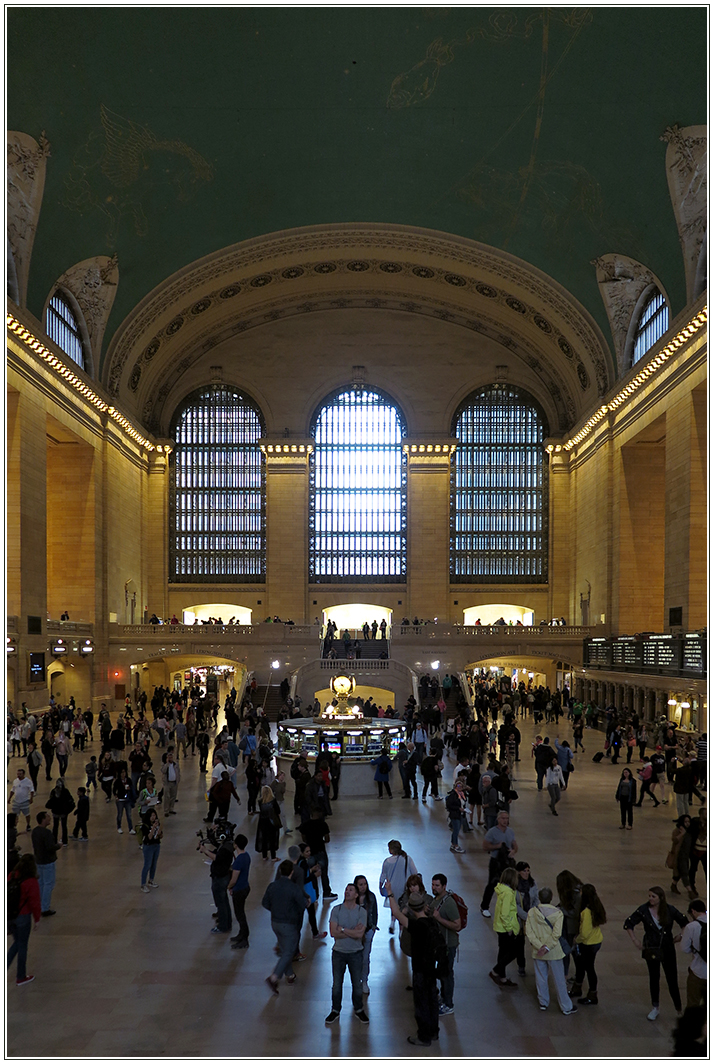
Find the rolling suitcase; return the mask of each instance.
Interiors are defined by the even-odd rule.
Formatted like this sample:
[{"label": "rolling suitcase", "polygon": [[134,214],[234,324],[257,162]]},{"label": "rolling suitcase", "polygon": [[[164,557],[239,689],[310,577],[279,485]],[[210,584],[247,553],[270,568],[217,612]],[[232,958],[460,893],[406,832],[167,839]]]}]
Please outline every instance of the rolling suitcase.
[{"label": "rolling suitcase", "polygon": [[599,751],[593,756],[592,761],[595,763],[600,763],[603,759],[605,755],[603,751]]}]

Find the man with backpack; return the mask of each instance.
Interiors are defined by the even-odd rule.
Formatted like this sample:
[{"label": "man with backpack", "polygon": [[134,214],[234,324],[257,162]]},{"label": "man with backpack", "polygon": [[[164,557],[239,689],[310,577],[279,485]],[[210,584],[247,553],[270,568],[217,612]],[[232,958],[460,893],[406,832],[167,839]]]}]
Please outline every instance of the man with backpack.
[{"label": "man with backpack", "polygon": [[693,955],[687,978],[687,1007],[706,1006],[707,1002],[707,914],[705,901],[699,899],[695,899],[690,902],[687,912],[691,922],[683,929],[681,944],[682,951]]},{"label": "man with backpack", "polygon": [[417,1032],[416,1036],[408,1036],[407,1040],[411,1045],[428,1046],[439,1037],[439,1014],[437,978],[444,979],[448,968],[448,952],[445,940],[435,919],[427,909],[425,895],[418,893],[410,894],[408,901],[408,916],[401,911],[388,880],[385,885],[392,915],[404,929],[408,927],[411,938],[412,962],[412,986]]},{"label": "man with backpack", "polygon": [[441,991],[441,1002],[439,1009],[439,1016],[453,1014],[454,1010],[453,1000],[454,986],[454,963],[459,943],[458,933],[466,926],[467,909],[462,899],[446,889],[447,877],[444,873],[437,873],[432,878],[432,893],[434,897],[434,903],[431,907],[431,914],[439,926],[447,948],[447,969],[444,975],[440,977]]}]

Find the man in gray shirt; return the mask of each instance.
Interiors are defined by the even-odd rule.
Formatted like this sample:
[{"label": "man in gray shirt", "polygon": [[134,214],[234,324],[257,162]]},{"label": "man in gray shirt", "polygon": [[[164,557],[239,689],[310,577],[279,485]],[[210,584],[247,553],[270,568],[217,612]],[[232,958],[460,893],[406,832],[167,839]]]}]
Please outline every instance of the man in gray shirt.
[{"label": "man in gray shirt", "polygon": [[299,949],[299,939],[304,913],[309,900],[303,889],[292,878],[294,867],[292,861],[286,860],[279,865],[277,878],[268,886],[262,900],[262,906],[271,912],[271,925],[277,939],[279,951],[279,959],[271,975],[265,980],[275,995],[279,994],[278,983],[284,973],[289,984],[295,983],[296,976],[292,968],[292,962]]},{"label": "man in gray shirt", "polygon": [[513,830],[509,827],[510,819],[508,812],[502,811],[497,816],[496,825],[488,830],[482,842],[483,849],[490,854],[488,879],[481,904],[481,912],[484,917],[491,917],[488,907],[501,874],[508,865],[508,858],[514,859],[518,851],[518,847]]},{"label": "man in gray shirt", "polygon": [[330,933],[334,941],[332,956],[333,981],[332,986],[332,1008],[325,1020],[326,1024],[333,1024],[340,1016],[345,969],[349,969],[352,986],[352,1001],[355,1014],[360,1021],[365,1024],[369,1023],[369,1018],[363,1008],[362,997],[363,939],[367,924],[367,914],[365,909],[357,904],[357,890],[353,883],[346,885],[343,903],[334,906],[330,915]]}]

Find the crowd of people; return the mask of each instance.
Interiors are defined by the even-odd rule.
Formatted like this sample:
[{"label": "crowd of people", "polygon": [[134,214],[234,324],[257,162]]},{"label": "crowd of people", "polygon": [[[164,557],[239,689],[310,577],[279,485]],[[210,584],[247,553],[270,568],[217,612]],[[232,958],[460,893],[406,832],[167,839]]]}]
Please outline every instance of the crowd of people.
[{"label": "crowd of people", "polygon": [[[175,814],[183,763],[193,759],[206,780],[208,838],[199,846],[210,867],[214,919],[211,934],[228,936],[232,950],[249,948],[250,853],[277,864],[277,874],[261,898],[276,936],[278,959],[266,982],[276,996],[282,979],[294,983],[304,917],[313,940],[327,937],[317,923],[317,902],[337,900],[329,878],[332,805],[339,797],[341,757],[323,750],[314,761],[298,756],[291,765],[293,827],[285,805],[287,781],[276,765],[270,726],[248,690],[239,706],[235,690],[226,697],[220,728],[218,703],[196,687],[176,693],[161,687],[128,702],[114,723],[104,705],[95,720],[91,711],[52,703],[42,715],[8,709],[8,760],[17,762],[9,795],[8,842],[13,942],[7,964],[17,959],[17,986],[33,981],[26,969],[31,923],[56,915],[51,906],[58,854],[64,846],[92,838],[90,809],[99,792],[116,807],[116,832],[136,835],[143,857],[138,887],[147,894],[155,887],[165,821]],[[583,728],[592,729],[598,747],[604,738],[569,691],[507,687],[484,676],[472,680],[473,707],[466,700],[457,679],[424,675],[419,680],[420,702],[412,697],[401,711],[407,734],[394,760],[386,750],[374,760],[377,791],[391,799],[390,775],[396,763],[404,800],[444,802],[451,854],[463,856],[462,838],[482,830],[470,852],[487,856],[480,913],[493,922],[498,954],[488,976],[505,993],[519,985],[508,974],[513,961],[521,979],[531,959],[539,1008],[549,1008],[551,983],[563,1014],[599,1004],[595,963],[608,917],[596,887],[564,868],[553,886],[541,884],[521,852],[511,818],[524,746],[519,721],[540,715],[572,729],[574,743],[538,734],[528,750],[537,789],[547,788],[551,814],[567,789]],[[686,914],[667,902],[664,889],[656,885],[623,926],[647,963],[653,1021],[659,1015],[661,970],[676,1010],[683,1011],[677,983],[676,944],[692,957],[687,980],[687,1006],[699,1007],[706,995],[706,908],[694,885],[699,868],[706,872],[707,826],[705,805],[694,817],[689,804],[706,784],[706,736],[685,744],[667,721],[648,733],[636,716],[621,720],[613,707],[605,707],[605,752],[615,765],[621,748],[639,747],[640,801],[632,769],[624,768],[615,793],[624,827],[632,826],[632,811],[647,795],[654,803],[676,801],[678,815],[667,856],[675,895],[682,884],[690,898]],[[447,887],[455,872],[434,869],[426,887],[419,860],[392,839],[379,876],[378,890],[389,913],[389,934],[399,930],[400,948],[410,959],[416,1032],[408,1041],[424,1046],[439,1038],[439,1018],[454,1012],[454,958],[468,915],[467,904]],[[342,900],[329,911],[333,981],[329,1025],[340,1017],[345,973],[349,971],[354,1014],[365,1025],[372,942],[378,926],[378,902],[363,868],[343,889]],[[228,816],[233,803],[242,804],[240,787],[246,788],[246,815],[257,820],[253,846],[244,831],[234,835]],[[73,793],[66,780],[69,759],[84,754],[89,744],[98,751],[85,762],[86,782]],[[51,788],[42,809],[32,818],[41,768]],[[32,853],[20,853],[22,822],[31,839]],[[300,712],[299,698],[288,707],[287,687],[285,710]],[[284,860],[277,855],[284,841],[288,844]]]}]

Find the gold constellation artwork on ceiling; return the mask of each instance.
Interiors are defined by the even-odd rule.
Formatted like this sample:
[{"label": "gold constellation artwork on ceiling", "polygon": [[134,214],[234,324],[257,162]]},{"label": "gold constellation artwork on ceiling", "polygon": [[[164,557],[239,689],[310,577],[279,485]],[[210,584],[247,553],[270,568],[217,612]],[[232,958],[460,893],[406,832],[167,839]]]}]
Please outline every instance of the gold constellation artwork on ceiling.
[{"label": "gold constellation artwork on ceiling", "polygon": [[102,104],[100,108],[101,129],[93,131],[74,157],[72,167],[66,181],[65,205],[81,214],[98,208],[109,218],[106,237],[110,245],[114,243],[120,223],[124,217],[129,216],[136,234],[143,237],[149,232],[149,223],[144,209],[149,196],[167,186],[172,187],[177,202],[189,201],[201,184],[213,180],[213,168],[202,155],[181,140],[159,139],[151,129],[115,113]]}]

